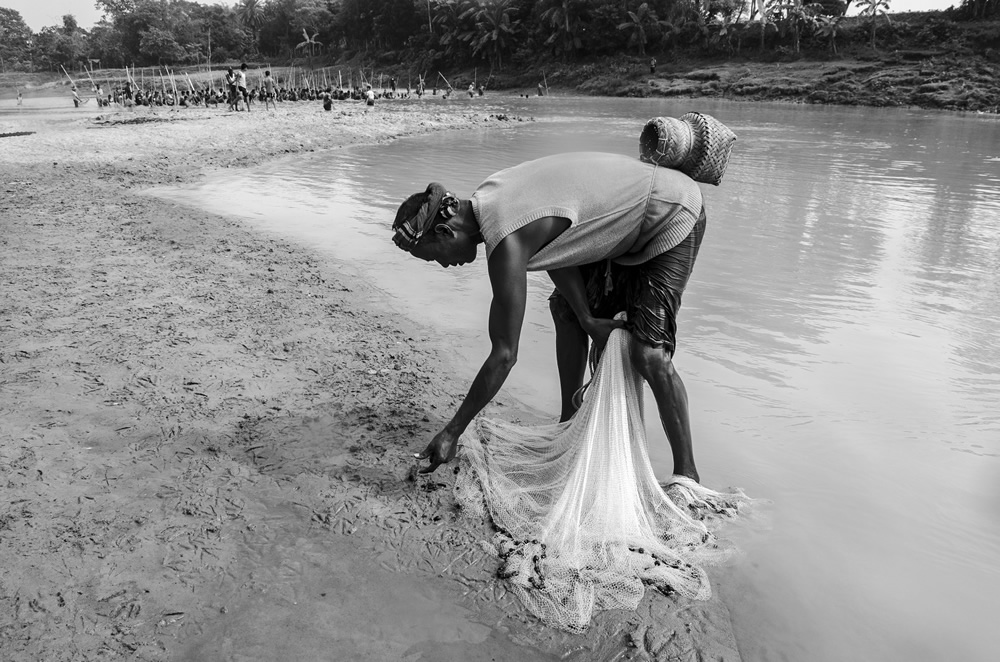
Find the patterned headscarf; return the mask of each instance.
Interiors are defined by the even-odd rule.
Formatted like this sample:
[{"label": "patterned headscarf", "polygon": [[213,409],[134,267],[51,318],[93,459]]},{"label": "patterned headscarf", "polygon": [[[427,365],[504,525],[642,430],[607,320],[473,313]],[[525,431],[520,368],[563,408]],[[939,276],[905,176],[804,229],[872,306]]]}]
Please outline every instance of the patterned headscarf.
[{"label": "patterned headscarf", "polygon": [[432,228],[439,221],[454,217],[459,207],[459,199],[444,188],[440,183],[430,183],[425,191],[411,196],[399,206],[393,226],[394,233],[393,242],[403,250],[410,251],[417,245],[423,234]]}]

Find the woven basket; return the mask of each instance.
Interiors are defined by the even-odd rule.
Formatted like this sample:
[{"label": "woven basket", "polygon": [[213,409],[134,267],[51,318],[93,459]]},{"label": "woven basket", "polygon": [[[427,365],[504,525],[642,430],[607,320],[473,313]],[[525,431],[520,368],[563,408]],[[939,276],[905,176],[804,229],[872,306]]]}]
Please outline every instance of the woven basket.
[{"label": "woven basket", "polygon": [[656,117],[647,122],[640,135],[640,159],[661,166],[680,170],[698,182],[715,185],[720,183],[727,167],[732,149],[737,137],[730,129],[712,116],[696,112],[690,112],[679,118]]}]

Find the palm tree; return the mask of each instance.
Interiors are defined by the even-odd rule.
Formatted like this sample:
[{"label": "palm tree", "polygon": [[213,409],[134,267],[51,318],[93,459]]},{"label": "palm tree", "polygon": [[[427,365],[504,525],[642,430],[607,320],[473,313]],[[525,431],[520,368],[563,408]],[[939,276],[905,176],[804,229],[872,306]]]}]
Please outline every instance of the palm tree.
[{"label": "palm tree", "polygon": [[764,51],[767,28],[776,29],[773,13],[778,0],[757,0],[757,11],[759,12],[756,20],[760,25],[760,50]]},{"label": "palm tree", "polygon": [[876,23],[878,15],[884,15],[887,21],[891,22],[888,15],[890,0],[859,0],[858,5],[860,9],[860,16],[871,16],[871,26],[870,37],[872,50],[876,48],[875,35],[876,37]]},{"label": "palm tree", "polygon": [[806,29],[815,24],[815,14],[813,5],[806,7],[801,0],[778,0],[774,7],[779,14],[783,14],[783,23],[782,36],[786,28],[791,31],[793,40],[794,52],[799,53],[802,30]]},{"label": "palm tree", "polygon": [[475,11],[475,18],[477,34],[471,41],[474,56],[483,50],[487,53],[492,67],[502,70],[502,54],[511,49],[512,42],[520,25],[519,21],[511,21],[510,17],[512,0],[491,0]]},{"label": "palm tree", "polygon": [[711,34],[710,43],[725,48],[728,54],[733,55],[732,37],[736,34],[737,26],[729,16],[715,17],[707,26]]},{"label": "palm tree", "polygon": [[311,58],[313,54],[313,46],[322,46],[322,43],[316,39],[319,33],[318,29],[310,38],[305,28],[303,28],[302,32],[304,39],[303,41],[296,45],[296,49],[308,49],[309,63],[311,67]]},{"label": "palm tree", "polygon": [[617,25],[619,30],[631,30],[628,46],[637,45],[640,55],[645,55],[645,46],[648,42],[648,38],[646,30],[647,27],[663,27],[667,25],[666,21],[661,21],[656,18],[656,14],[649,8],[648,3],[643,2],[635,12],[627,11],[630,20]]},{"label": "palm tree", "polygon": [[574,53],[582,47],[582,42],[579,36],[580,17],[578,11],[578,3],[574,0],[551,0],[553,4],[540,13],[539,17],[543,23],[547,22],[553,31],[545,42],[546,46],[556,44],[560,51]]},{"label": "palm tree", "polygon": [[438,42],[444,47],[446,55],[450,57],[459,57],[463,55],[463,44],[468,44],[475,36],[475,32],[470,25],[472,17],[478,8],[478,4],[470,0],[438,0],[435,5],[434,24],[442,32]]},{"label": "palm tree", "polygon": [[836,55],[837,51],[835,40],[842,16],[835,17],[827,16],[817,16],[817,33],[821,38],[828,37],[831,50]]},{"label": "palm tree", "polygon": [[243,0],[236,10],[239,22],[246,28],[250,29],[253,37],[254,48],[257,49],[258,37],[258,31],[265,21],[264,6],[265,0]]}]

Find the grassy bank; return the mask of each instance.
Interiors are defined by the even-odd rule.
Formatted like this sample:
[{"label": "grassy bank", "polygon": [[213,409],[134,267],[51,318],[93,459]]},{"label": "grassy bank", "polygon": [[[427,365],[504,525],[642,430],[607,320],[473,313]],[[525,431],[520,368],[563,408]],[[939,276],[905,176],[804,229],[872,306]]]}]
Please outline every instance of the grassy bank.
[{"label": "grassy bank", "polygon": [[[535,93],[538,85],[590,95],[640,97],[712,97],[750,100],[872,106],[901,106],[996,113],[1000,107],[1000,21],[958,21],[948,11],[895,14],[878,20],[873,48],[869,20],[858,17],[843,18],[834,39],[813,34],[803,36],[797,49],[788,46],[789,38],[779,30],[765,32],[762,42],[754,25],[729,33],[741,35],[724,42],[707,38],[696,43],[670,43],[649,52],[582,58],[546,55],[522,57],[500,71],[490,71],[481,63],[442,69],[453,87],[463,91],[472,81],[488,81],[489,89]],[[337,63],[348,68],[373,67],[377,70],[406,81],[411,65],[400,63],[400,53],[362,53]],[[445,85],[432,66],[426,69],[429,82]],[[659,62],[653,74],[648,66],[651,56]]]},{"label": "grassy bank", "polygon": [[[435,60],[428,64],[425,53],[414,51],[363,51],[322,58],[250,61],[250,83],[254,85],[260,70],[270,66],[278,79],[336,84],[362,80],[360,71],[379,88],[395,76],[399,89],[415,86],[420,72],[425,75],[428,88],[465,90],[471,82],[485,84],[490,92],[535,94],[540,84],[552,90],[588,95],[636,97],[711,97],[747,100],[871,106],[899,106],[992,113],[1000,112],[1000,21],[955,21],[948,12],[894,14],[876,25],[876,49],[871,46],[869,21],[855,17],[843,19],[835,40],[804,35],[797,51],[785,46],[787,35],[769,31],[761,43],[752,26],[742,31],[738,41],[670,44],[641,55],[635,53],[592,57],[521,54],[503,69],[495,71],[479,61],[455,65]],[[0,75],[0,99],[13,99],[16,87],[29,97],[58,94],[69,96],[69,81],[61,72],[38,73],[10,72]],[[175,67],[177,89],[187,89],[188,76],[199,87],[210,78],[219,87],[226,66],[234,63],[214,63],[211,76],[204,67]],[[124,69],[93,72],[98,82],[122,78]],[[161,85],[159,69],[146,67],[147,83]],[[82,95],[90,89],[86,73],[75,73]],[[650,57],[659,61],[654,74],[650,71]]]},{"label": "grassy bank", "polygon": [[[544,80],[551,90],[598,96],[638,97],[709,97],[758,101],[777,101],[883,107],[892,106],[996,113],[1000,112],[1000,65],[979,56],[931,55],[925,58],[912,59],[904,53],[878,59],[839,58],[819,61],[801,59],[779,62],[700,60],[678,60],[658,65],[656,74],[650,74],[646,59],[623,57],[584,63],[549,63],[515,74],[493,76],[489,92],[536,94],[536,86]],[[69,95],[68,83],[55,77],[35,74],[26,86],[18,85],[27,98],[34,96]],[[463,90],[474,77],[474,69],[449,72],[448,78],[456,89]],[[12,81],[0,75],[0,98],[11,98],[15,95]],[[199,76],[191,74],[197,85]]]},{"label": "grassy bank", "polygon": [[939,56],[912,62],[895,56],[882,60],[841,59],[820,61],[797,60],[769,63],[746,61],[713,62],[709,61],[674,62],[651,75],[646,71],[626,70],[608,71],[608,66],[595,66],[593,72],[557,71],[551,78],[555,83],[567,78],[579,92],[616,96],[653,97],[712,97],[764,101],[777,100],[810,103],[874,106],[902,106],[997,113],[1000,102],[1000,65],[975,57]]}]

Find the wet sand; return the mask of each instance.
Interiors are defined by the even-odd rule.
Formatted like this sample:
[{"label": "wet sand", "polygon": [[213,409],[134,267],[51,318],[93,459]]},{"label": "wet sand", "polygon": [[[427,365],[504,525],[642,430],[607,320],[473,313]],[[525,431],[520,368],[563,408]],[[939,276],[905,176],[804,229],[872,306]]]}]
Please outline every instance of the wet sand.
[{"label": "wet sand", "polygon": [[[149,187],[197,180],[208,169],[251,166],[275,156],[389,140],[403,135],[486,126],[511,130],[482,106],[474,113],[416,104],[384,104],[371,113],[358,104],[342,104],[325,114],[318,104],[283,104],[276,113],[232,114],[219,110],[101,112],[96,109],[0,112],[0,133],[36,132],[0,141],[0,479],[0,660],[597,660],[740,659],[726,608],[717,600],[694,602],[649,591],[638,612],[603,612],[586,635],[570,635],[538,625],[493,577],[496,565],[477,544],[490,533],[487,524],[462,518],[453,503],[451,466],[428,478],[412,476],[413,459],[465,394],[434,331],[399,316],[380,292],[308,248],[253,231],[249,226],[143,195]],[[511,419],[533,414],[504,394],[488,411]]]}]

